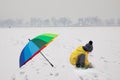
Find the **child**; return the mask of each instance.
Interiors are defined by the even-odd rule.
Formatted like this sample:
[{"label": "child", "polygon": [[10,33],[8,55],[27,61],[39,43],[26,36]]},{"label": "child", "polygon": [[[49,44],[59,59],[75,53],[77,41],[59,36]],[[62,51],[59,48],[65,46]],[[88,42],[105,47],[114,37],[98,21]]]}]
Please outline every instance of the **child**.
[{"label": "child", "polygon": [[90,53],[93,49],[93,44],[92,46],[93,42],[92,41],[88,41],[90,42],[88,43],[84,46],[79,46],[78,49],[77,47],[75,51],[73,51],[70,57],[70,62],[73,66],[74,65],[79,68],[79,67],[86,68],[92,68],[92,66],[90,62],[88,61],[88,57],[89,51]]}]

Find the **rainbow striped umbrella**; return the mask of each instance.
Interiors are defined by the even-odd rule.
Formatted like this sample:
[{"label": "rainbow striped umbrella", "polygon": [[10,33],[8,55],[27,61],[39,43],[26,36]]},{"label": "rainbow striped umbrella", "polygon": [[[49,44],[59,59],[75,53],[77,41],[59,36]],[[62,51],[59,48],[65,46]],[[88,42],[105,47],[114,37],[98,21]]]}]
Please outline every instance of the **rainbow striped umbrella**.
[{"label": "rainbow striped umbrella", "polygon": [[48,46],[48,44],[54,40],[55,37],[56,39],[57,35],[58,34],[45,33],[47,34],[43,34],[36,37],[30,40],[29,41],[27,44],[23,49],[20,56],[19,65],[21,67],[25,64],[35,56],[39,53],[41,53],[44,58],[49,62],[52,67],[53,67],[53,64],[43,55],[41,51],[47,46]]}]

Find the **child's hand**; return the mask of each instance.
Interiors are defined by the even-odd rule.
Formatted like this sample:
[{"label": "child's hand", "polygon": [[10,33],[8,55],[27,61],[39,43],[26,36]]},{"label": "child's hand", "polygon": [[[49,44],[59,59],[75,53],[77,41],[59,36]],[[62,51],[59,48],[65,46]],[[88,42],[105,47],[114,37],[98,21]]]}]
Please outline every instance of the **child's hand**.
[{"label": "child's hand", "polygon": [[92,63],[90,63],[88,68],[93,68],[93,67]]}]

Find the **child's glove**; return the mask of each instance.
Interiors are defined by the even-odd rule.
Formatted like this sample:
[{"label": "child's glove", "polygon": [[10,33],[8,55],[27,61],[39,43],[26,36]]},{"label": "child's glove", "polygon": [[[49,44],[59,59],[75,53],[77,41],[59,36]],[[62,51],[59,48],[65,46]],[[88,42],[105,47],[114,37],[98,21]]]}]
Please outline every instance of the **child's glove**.
[{"label": "child's glove", "polygon": [[89,65],[89,68],[93,68],[93,66],[91,62]]},{"label": "child's glove", "polygon": [[88,68],[93,68],[93,66],[90,62],[88,66],[85,66],[86,70]]}]

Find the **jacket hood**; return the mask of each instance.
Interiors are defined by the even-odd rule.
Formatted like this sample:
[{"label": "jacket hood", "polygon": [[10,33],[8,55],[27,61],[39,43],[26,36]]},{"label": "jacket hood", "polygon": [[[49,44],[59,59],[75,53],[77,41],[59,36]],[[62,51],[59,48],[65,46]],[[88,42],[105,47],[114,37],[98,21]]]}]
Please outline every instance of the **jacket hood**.
[{"label": "jacket hood", "polygon": [[88,52],[83,49],[83,46],[79,46],[76,50],[84,53],[84,52]]}]

